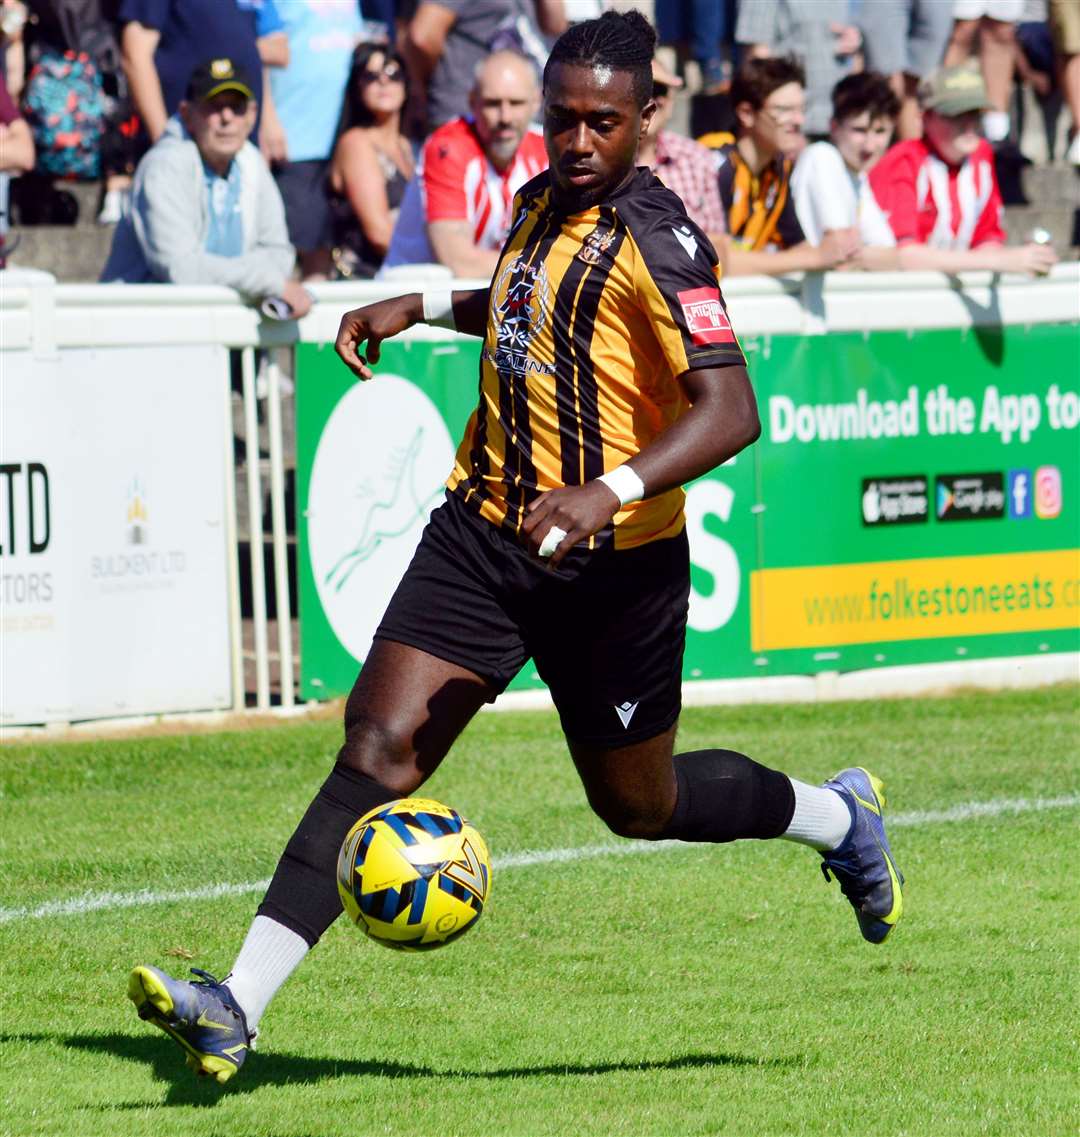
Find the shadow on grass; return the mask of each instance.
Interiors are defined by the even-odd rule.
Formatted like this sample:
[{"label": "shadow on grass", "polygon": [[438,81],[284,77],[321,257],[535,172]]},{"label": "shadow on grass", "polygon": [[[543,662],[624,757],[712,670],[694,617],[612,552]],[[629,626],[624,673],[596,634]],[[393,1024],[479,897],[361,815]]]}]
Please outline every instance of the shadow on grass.
[{"label": "shadow on grass", "polygon": [[[263,1086],[313,1083],[341,1077],[377,1077],[403,1079],[452,1078],[489,1081],[549,1076],[593,1076],[621,1072],[642,1072],[718,1067],[801,1068],[808,1064],[802,1056],[762,1058],[730,1053],[697,1053],[661,1060],[566,1063],[484,1069],[437,1069],[431,1066],[375,1059],[329,1059],[282,1053],[254,1054],[243,1071],[224,1087],[207,1078],[197,1078],[184,1067],[181,1052],[164,1038],[116,1033],[71,1035],[43,1033],[0,1034],[0,1042],[57,1045],[88,1052],[105,1054],[150,1066],[156,1079],[171,1084],[163,1104],[170,1106],[181,1105],[212,1106],[225,1095],[250,1092]],[[101,1107],[107,1109],[146,1109],[146,1101]]]}]

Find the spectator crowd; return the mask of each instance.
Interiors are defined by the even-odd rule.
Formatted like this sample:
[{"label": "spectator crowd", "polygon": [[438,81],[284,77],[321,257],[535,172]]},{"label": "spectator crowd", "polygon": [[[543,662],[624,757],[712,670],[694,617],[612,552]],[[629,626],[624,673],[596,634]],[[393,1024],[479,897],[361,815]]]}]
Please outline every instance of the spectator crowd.
[{"label": "spectator crowd", "polygon": [[[4,82],[0,87],[0,242],[4,241],[10,197],[21,222],[53,221],[48,186],[63,178],[96,179],[103,185],[98,222],[116,227],[102,280],[226,283],[274,317],[297,317],[311,306],[304,281],[428,274],[480,279],[491,275],[508,230],[515,190],[545,167],[539,77],[549,45],[572,21],[597,16],[607,0],[0,0]],[[729,275],[831,269],[1047,272],[1057,255],[1042,241],[1006,245],[999,170],[1018,161],[1015,83],[1026,84],[1042,104],[1063,103],[1073,123],[1064,161],[1080,168],[1080,0],[665,0],[654,5],[661,41],[670,49],[653,67],[654,116],[637,158],[680,196]],[[712,117],[695,139],[673,128],[677,106],[691,85]]]}]

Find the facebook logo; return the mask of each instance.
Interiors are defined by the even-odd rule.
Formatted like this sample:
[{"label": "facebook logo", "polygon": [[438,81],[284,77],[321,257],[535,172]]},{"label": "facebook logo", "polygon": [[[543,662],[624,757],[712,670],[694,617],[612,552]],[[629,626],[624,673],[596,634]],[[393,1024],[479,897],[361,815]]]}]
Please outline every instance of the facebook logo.
[{"label": "facebook logo", "polygon": [[1023,519],[1032,517],[1033,500],[1031,472],[1027,468],[1008,471],[1008,516],[1013,519]]}]

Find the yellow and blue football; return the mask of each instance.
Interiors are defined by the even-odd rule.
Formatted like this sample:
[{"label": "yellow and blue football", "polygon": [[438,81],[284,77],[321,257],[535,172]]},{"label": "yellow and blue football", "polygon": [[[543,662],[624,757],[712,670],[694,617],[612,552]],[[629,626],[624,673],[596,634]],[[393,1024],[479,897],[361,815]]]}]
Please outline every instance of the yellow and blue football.
[{"label": "yellow and blue football", "polygon": [[487,846],[478,831],[455,810],[431,799],[403,798],[376,807],[358,820],[344,839],[338,861],[337,882],[342,904],[349,918],[371,938],[387,947],[414,951],[434,949],[454,940],[476,924],[491,893],[491,867]]}]

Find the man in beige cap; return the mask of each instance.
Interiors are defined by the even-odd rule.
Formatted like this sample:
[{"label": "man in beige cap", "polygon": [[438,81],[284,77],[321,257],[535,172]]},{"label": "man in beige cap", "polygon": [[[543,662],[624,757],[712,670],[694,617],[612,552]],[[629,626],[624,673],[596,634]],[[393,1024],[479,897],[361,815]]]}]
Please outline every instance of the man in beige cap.
[{"label": "man in beige cap", "polygon": [[989,105],[981,73],[966,66],[940,69],[921,83],[919,97],[923,112],[924,137],[897,143],[870,171],[870,185],[895,234],[901,269],[928,269],[954,273],[972,268],[1045,274],[1058,259],[1051,247],[1033,244],[1005,249],[1001,199],[991,148],[979,132],[981,114]]}]

